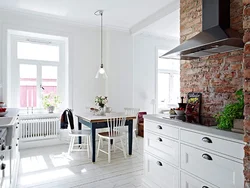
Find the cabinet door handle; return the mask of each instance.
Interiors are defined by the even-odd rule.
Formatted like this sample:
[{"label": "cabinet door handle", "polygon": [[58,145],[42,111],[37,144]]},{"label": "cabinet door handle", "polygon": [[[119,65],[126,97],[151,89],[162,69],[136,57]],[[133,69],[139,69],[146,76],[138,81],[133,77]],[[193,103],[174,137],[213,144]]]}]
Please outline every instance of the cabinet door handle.
[{"label": "cabinet door handle", "polygon": [[207,160],[213,160],[211,156],[207,154],[203,154],[202,157]]},{"label": "cabinet door handle", "polygon": [[207,143],[212,143],[212,140],[211,139],[207,137],[203,137],[202,140],[203,141]]},{"label": "cabinet door handle", "polygon": [[162,138],[159,137],[158,140],[160,142],[164,141],[162,139]]},{"label": "cabinet door handle", "polygon": [[208,188],[210,187],[204,186],[201,187],[204,188]]},{"label": "cabinet door handle", "polygon": [[1,168],[1,170],[4,170],[6,168],[6,164],[2,163]]},{"label": "cabinet door handle", "polygon": [[160,129],[161,131],[162,127],[163,126],[158,125],[158,129]]},{"label": "cabinet door handle", "polygon": [[164,165],[159,161],[157,161],[157,165],[162,166]]}]

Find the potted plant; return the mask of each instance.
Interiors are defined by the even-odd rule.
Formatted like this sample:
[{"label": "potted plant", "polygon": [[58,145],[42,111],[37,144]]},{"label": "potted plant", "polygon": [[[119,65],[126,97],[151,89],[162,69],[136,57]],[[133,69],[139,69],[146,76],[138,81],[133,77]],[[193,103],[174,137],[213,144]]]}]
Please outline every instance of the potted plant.
[{"label": "potted plant", "polygon": [[54,110],[58,105],[59,104],[61,103],[59,96],[53,93],[51,93],[43,95],[42,99],[43,107],[48,110],[49,113],[53,113]]},{"label": "potted plant", "polygon": [[100,111],[100,115],[104,115],[105,113],[104,107],[105,107],[108,102],[108,98],[105,96],[96,96],[95,98],[95,102],[96,106],[98,106]]},{"label": "potted plant", "polygon": [[241,90],[236,91],[235,95],[236,95],[237,102],[228,104],[224,107],[223,111],[219,113],[214,116],[216,118],[217,126],[220,129],[228,130],[232,129],[234,125],[234,121],[239,118],[243,125],[243,120],[244,102],[244,96],[243,89],[239,89]]}]

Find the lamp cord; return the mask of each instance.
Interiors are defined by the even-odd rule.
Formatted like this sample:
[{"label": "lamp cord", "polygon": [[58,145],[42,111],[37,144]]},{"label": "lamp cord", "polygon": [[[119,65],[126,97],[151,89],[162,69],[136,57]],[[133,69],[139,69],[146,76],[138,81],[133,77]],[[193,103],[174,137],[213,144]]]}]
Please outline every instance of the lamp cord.
[{"label": "lamp cord", "polygon": [[103,12],[100,13],[101,17],[101,68],[103,68]]}]

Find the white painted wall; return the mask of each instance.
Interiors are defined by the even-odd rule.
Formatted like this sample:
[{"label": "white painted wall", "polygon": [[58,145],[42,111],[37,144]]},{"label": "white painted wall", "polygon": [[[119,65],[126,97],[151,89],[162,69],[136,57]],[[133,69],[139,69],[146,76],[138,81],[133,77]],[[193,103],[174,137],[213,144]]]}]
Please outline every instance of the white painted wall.
[{"label": "white painted wall", "polygon": [[107,94],[109,98],[109,104],[114,111],[123,111],[125,107],[133,107],[133,44],[132,35],[125,33],[121,34],[121,33],[116,31],[108,32],[107,39],[109,42],[107,48],[109,56],[107,59],[108,63],[108,67],[107,72],[108,70]]},{"label": "white painted wall", "polygon": [[[105,37],[105,47],[109,46],[108,54],[104,54],[104,66],[106,66],[109,61],[112,68],[109,69],[111,83],[108,86],[103,79],[95,79],[95,75],[100,65],[100,32],[99,28],[87,27],[72,24],[59,20],[51,20],[45,17],[34,15],[27,15],[19,13],[12,13],[0,10],[0,42],[1,40],[0,49],[0,82],[3,82],[3,87],[2,92],[0,89],[0,101],[6,101],[7,90],[6,77],[6,72],[7,48],[6,50],[7,42],[7,30],[10,29],[52,35],[67,37],[69,42],[69,66],[70,78],[69,82],[70,90],[64,92],[69,92],[70,100],[69,107],[74,109],[76,114],[85,110],[85,106],[94,106],[94,97],[97,95],[103,95],[106,93],[112,93],[110,98],[114,98],[110,101],[113,106],[119,106],[119,100],[118,95],[113,93],[118,84],[111,80],[118,75],[110,73],[117,69],[116,63],[121,63],[132,60],[132,42],[128,42],[124,45],[122,44],[128,40],[132,41],[132,37],[128,33],[116,31],[109,34],[110,31],[106,31],[105,36],[110,38],[110,44],[108,39]],[[122,52],[126,54],[127,58],[122,57],[123,61],[118,61],[122,56]],[[124,70],[128,71],[131,67],[123,67]],[[105,87],[107,87],[109,92],[105,92]],[[132,100],[132,93],[129,99]],[[116,78],[120,79],[121,76]]]},{"label": "white painted wall", "polygon": [[174,38],[168,38],[170,39],[156,37],[152,36],[148,36],[141,34],[143,35],[138,35],[134,37],[134,67],[133,72],[134,78],[133,87],[134,93],[133,91],[134,106],[139,108],[143,111],[146,111],[148,113],[153,113],[153,106],[151,103],[153,99],[156,99],[156,81],[157,59],[157,53],[158,49],[169,50],[173,48],[179,44],[179,40]]},{"label": "white painted wall", "polygon": [[153,108],[150,103],[152,99],[155,99],[156,87],[155,81],[156,77],[156,49],[159,48],[169,50],[178,44],[179,40],[166,39],[142,35],[132,37],[129,33],[118,31],[105,31],[104,56],[104,65],[107,70],[108,78],[106,81],[102,79],[95,79],[95,75],[100,63],[100,37],[99,28],[84,27],[59,20],[54,20],[36,15],[27,15],[19,13],[12,13],[0,10],[0,17],[0,82],[3,82],[4,87],[0,93],[0,100],[6,101],[6,62],[7,30],[10,29],[67,37],[69,42],[69,66],[70,78],[69,82],[70,90],[64,92],[69,92],[70,100],[69,107],[74,109],[76,114],[85,111],[85,106],[92,106],[95,95],[102,95],[106,94],[109,98],[109,105],[116,111],[122,111],[124,107],[137,107],[144,111],[151,113]]}]

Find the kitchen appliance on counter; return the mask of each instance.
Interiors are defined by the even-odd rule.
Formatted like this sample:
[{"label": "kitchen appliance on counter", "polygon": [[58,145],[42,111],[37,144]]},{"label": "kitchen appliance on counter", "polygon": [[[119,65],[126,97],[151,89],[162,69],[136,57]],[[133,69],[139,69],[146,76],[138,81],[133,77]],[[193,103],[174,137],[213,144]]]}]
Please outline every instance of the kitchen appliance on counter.
[{"label": "kitchen appliance on counter", "polygon": [[181,97],[181,103],[178,103],[179,107],[179,108],[183,108],[186,109],[186,107],[187,103],[183,103],[184,97]]}]

